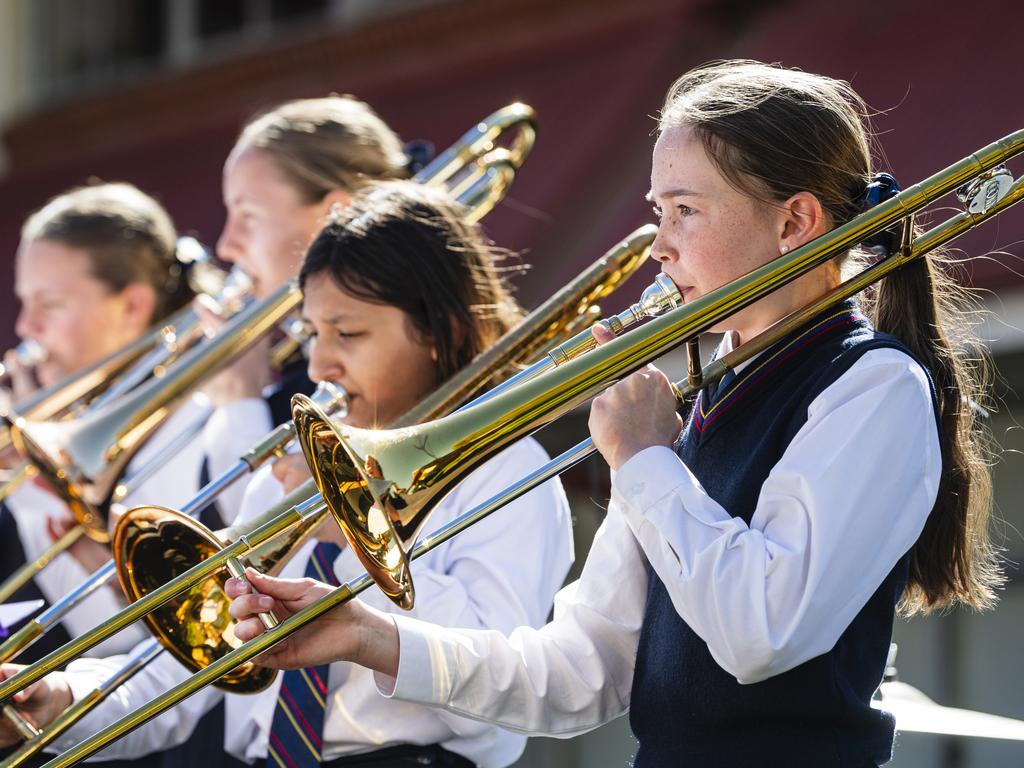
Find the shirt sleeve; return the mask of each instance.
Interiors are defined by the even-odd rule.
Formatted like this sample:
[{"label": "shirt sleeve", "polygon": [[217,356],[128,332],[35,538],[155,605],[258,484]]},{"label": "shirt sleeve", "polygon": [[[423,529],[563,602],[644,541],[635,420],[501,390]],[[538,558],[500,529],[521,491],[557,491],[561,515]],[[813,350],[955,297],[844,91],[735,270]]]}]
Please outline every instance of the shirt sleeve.
[{"label": "shirt sleeve", "polygon": [[[417,597],[410,616],[445,627],[492,629],[506,635],[518,626],[543,626],[573,559],[570,515],[567,500],[559,482],[551,482],[541,485],[466,530],[411,566]],[[487,500],[546,461],[548,457],[536,442],[529,438],[514,445],[473,473],[427,521],[427,530],[433,530]],[[445,712],[435,713],[453,733],[465,738],[490,726]],[[368,602],[383,611],[398,613],[396,606],[379,591],[365,597]]]},{"label": "shirt sleeve", "polygon": [[[273,429],[269,406],[263,399],[248,398],[229,403],[215,409],[203,431],[202,438],[211,481],[216,478],[234,464]],[[231,524],[239,513],[247,482],[243,477],[220,493],[216,502],[226,524]]]},{"label": "shirt sleeve", "polygon": [[667,448],[651,447],[630,458],[613,478],[612,505],[620,507],[657,575],[664,583],[677,612],[707,644],[714,659],[741,683],[753,683],[786,671],[830,649],[898,561],[915,543],[935,502],[941,471],[941,453],[929,384],[921,367],[897,349],[871,350],[809,405],[807,420],[763,483],[749,527],[710,498],[683,462]]},{"label": "shirt sleeve", "polygon": [[[190,673],[166,652],[162,652],[127,681],[113,690],[108,698],[58,738],[45,751],[59,753],[67,750],[186,679]],[[185,743],[200,720],[224,695],[211,685],[106,747],[101,754],[104,759],[133,759]],[[76,703],[123,667],[129,659],[128,654],[103,658],[89,658],[72,661],[64,673]]]},{"label": "shirt sleeve", "polygon": [[[540,626],[547,620],[555,594],[563,584],[573,559],[573,551],[569,505],[559,481],[541,485],[458,534],[430,555],[411,565],[417,599],[409,615],[443,626],[496,629],[506,634],[521,625]],[[477,469],[428,519],[423,533],[431,532],[494,496],[517,480],[535,470],[549,458],[534,440],[526,440]],[[395,611],[394,603],[377,590],[365,599],[381,610]],[[341,580],[362,574],[362,566],[353,558],[338,559],[355,568],[352,574],[335,571]]]},{"label": "shirt sleeve", "polygon": [[394,617],[400,636],[400,664],[397,679],[377,675],[378,688],[386,695],[444,708],[452,712],[527,734],[569,736],[589,730],[616,717],[628,708],[638,641],[646,595],[646,562],[622,516],[612,511],[601,526],[580,579],[560,591],[555,600],[555,619],[542,628],[518,627],[509,637],[497,630],[447,629],[399,614]]}]

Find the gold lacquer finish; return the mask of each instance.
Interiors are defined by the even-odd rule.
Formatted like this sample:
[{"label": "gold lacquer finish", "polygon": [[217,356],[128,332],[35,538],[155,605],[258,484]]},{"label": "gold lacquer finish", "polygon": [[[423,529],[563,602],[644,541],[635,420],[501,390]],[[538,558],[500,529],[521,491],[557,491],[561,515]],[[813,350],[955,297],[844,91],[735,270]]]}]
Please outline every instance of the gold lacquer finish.
[{"label": "gold lacquer finish", "polygon": [[[497,156],[504,160],[514,169],[518,169],[532,149],[536,138],[536,118],[534,110],[528,105],[518,102],[506,106],[482,120],[467,132],[456,142],[426,166],[414,177],[416,181],[433,186],[446,185],[457,197],[465,190],[459,187],[466,173],[473,177],[479,172],[478,161],[494,151],[505,149],[505,154]],[[507,142],[507,148],[498,146],[496,142],[501,137]]]},{"label": "gold lacquer finish", "polygon": [[[170,509],[152,506],[131,509],[131,524],[118,525],[112,547],[122,589],[131,601],[135,601],[183,573],[194,565],[221,551],[225,545],[199,523]],[[229,600],[223,588],[229,574],[221,570],[182,593],[143,618],[160,643],[189,668],[202,668],[242,643],[234,635],[235,623],[228,614]],[[234,693],[253,693],[262,690],[273,681],[277,672],[250,664],[240,666],[218,680],[215,686]]]},{"label": "gold lacquer finish", "polygon": [[215,338],[186,352],[160,376],[151,379],[128,394],[74,419],[58,422],[18,419],[10,429],[16,446],[64,498],[90,537],[102,542],[110,540],[106,528],[106,506],[124,468],[138,449],[169,416],[181,401],[198,383],[243,352],[274,327],[300,303],[300,290],[293,282],[238,313]]},{"label": "gold lacquer finish", "polygon": [[[51,768],[71,766],[183,700],[239,664],[249,660],[372,584],[371,575],[403,601],[411,599],[407,558],[401,538],[413,538],[429,510],[454,483],[509,442],[541,426],[608,385],[764,295],[874,234],[899,222],[908,232],[907,217],[968,181],[983,180],[966,211],[913,239],[905,237],[898,258],[887,258],[801,312],[815,312],[858,291],[875,279],[930,251],[1024,199],[1024,178],[998,193],[985,175],[1004,160],[1024,151],[1024,131],[1019,131],[967,158],[817,240],[712,293],[656,319],[591,352],[445,418],[419,426],[377,432],[332,425],[310,404],[297,399],[297,425],[317,483],[322,484],[350,543],[369,550],[360,554],[380,571],[348,582],[150,703],[105,728],[47,765]],[[423,554],[593,451],[592,443],[587,440],[418,543],[411,557]],[[759,347],[749,342],[701,371],[700,380],[714,380]],[[0,685],[0,701],[46,674],[35,665]],[[676,386],[683,393],[692,387],[685,380]],[[375,502],[383,512],[368,512]],[[796,315],[783,322],[801,323]]]},{"label": "gold lacquer finish", "polygon": [[299,395],[293,401],[293,415],[299,428],[299,440],[318,486],[354,550],[383,591],[402,607],[410,607],[414,598],[406,554],[433,507],[457,482],[501,449],[590,399],[607,387],[681,343],[687,342],[720,321],[875,234],[903,221],[936,200],[974,180],[1024,150],[1024,131],[1018,131],[914,186],[812,242],[778,258],[756,270],[586,354],[457,413],[426,424],[394,430],[365,430],[332,423],[315,405]]}]

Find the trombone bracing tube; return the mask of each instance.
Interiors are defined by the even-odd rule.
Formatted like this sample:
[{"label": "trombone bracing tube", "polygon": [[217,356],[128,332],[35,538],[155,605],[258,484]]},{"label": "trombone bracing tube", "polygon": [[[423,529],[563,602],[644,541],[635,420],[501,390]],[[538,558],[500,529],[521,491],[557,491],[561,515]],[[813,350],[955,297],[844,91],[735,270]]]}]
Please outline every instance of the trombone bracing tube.
[{"label": "trombone bracing tube", "polygon": [[[601,347],[600,349],[538,377],[528,385],[525,398],[512,390],[471,411],[512,410],[520,423],[523,408],[536,410],[534,391],[555,390],[568,393],[547,400],[546,412],[530,419],[533,428],[549,420],[548,413],[563,412],[565,403],[590,397],[599,381],[615,380],[663,353],[673,341],[685,340],[683,328],[699,327],[715,320],[708,318],[709,305],[720,304],[735,312],[761,294],[763,283],[777,284],[777,279],[766,279],[760,269],[747,279],[742,278],[726,288],[740,292],[742,297],[729,302],[722,289]],[[161,696],[46,764],[47,768],[62,768],[85,758],[189,696],[238,665],[248,661],[333,608],[368,588],[373,582],[368,573],[332,591],[329,595],[283,621],[280,625],[225,656]],[[705,381],[720,377],[728,368],[758,353],[782,334],[830,304],[855,294],[873,281],[940,246],[1024,198],[1024,183],[1018,180],[1008,194],[980,214],[961,214],[919,236],[899,253],[872,266],[866,272],[773,327],[761,341],[754,340],[712,364],[699,379]],[[591,441],[586,440],[490,500],[457,518],[439,531],[423,539],[410,553],[413,560],[522,494],[590,455],[594,451]],[[791,255],[802,263],[818,263],[838,253],[844,246],[811,244]],[[874,232],[901,217],[883,212],[869,212]],[[946,192],[957,185],[944,176],[935,183]],[[1016,153],[1024,143],[1024,131],[1011,136]],[[696,388],[684,380],[674,385],[684,393]],[[849,247],[848,231],[840,231],[837,237]],[[789,269],[794,277],[811,267]],[[888,209],[903,208],[905,201],[898,201]],[[917,187],[907,190],[910,195],[921,195]],[[868,235],[862,227],[856,242]],[[934,191],[927,199],[934,200],[942,195]],[[925,202],[912,205],[915,211]],[[633,348],[643,345],[645,352]]]},{"label": "trombone bracing tube", "polygon": [[[589,354],[539,376],[522,387],[534,394],[526,404],[518,404],[517,426],[509,431],[510,439],[536,429],[537,416],[546,411],[548,422],[682,341],[716,323],[716,317],[734,313],[779,286],[799,276],[862,241],[868,234],[882,230],[964,184],[972,177],[1001,163],[1009,153],[1024,150],[1024,131],[1019,131],[920,183],[844,225],[745,276],[612,341]],[[0,702],[95,644],[114,633],[173,596],[170,584],[154,591],[106,625],[90,631],[0,684]],[[509,395],[518,396],[517,389],[501,394],[473,409],[448,417],[445,421],[477,419],[477,411],[485,411],[493,420],[510,406]],[[176,579],[178,586],[193,585],[217,569],[209,560]],[[600,355],[602,364],[592,365],[587,358]],[[230,557],[243,553],[236,541]],[[474,447],[460,446],[461,453],[473,453]],[[642,333],[645,344],[637,344],[637,335]],[[141,602],[145,604],[145,610],[136,609]]]},{"label": "trombone bracing tube", "polygon": [[[480,122],[457,142],[444,164],[433,164],[415,178],[422,183],[445,184],[459,173],[459,164],[472,162],[483,169],[458,194],[457,200],[467,207],[467,216],[475,221],[492,209],[503,197],[513,174],[532,149],[536,131],[533,109],[526,105],[517,103],[502,109]],[[140,603],[149,602],[154,607],[168,601],[178,592],[197,583],[217,567],[210,558],[205,561],[210,567],[198,566],[175,579],[180,588],[173,588],[168,584],[134,603],[128,610],[119,613],[111,620],[69,643],[22,672],[27,677],[40,673],[44,674],[149,612],[140,610]],[[326,511],[313,482],[309,481],[294,491],[271,510],[276,515],[268,522],[248,533],[230,529],[226,533],[229,539],[240,534],[234,544],[221,552],[216,561],[226,562],[287,529]],[[58,619],[55,611],[48,611],[13,637],[0,650],[0,658],[26,647]],[[117,572],[112,561],[72,594],[84,596],[95,590]],[[512,128],[517,129],[509,148],[494,148],[493,143],[503,132]],[[279,302],[278,294],[287,290],[289,299],[297,293],[293,285],[282,289],[260,304]],[[261,446],[242,459],[251,467],[260,459]],[[240,465],[230,471],[234,477],[245,471]],[[5,701],[16,689],[0,694],[0,701]]]}]

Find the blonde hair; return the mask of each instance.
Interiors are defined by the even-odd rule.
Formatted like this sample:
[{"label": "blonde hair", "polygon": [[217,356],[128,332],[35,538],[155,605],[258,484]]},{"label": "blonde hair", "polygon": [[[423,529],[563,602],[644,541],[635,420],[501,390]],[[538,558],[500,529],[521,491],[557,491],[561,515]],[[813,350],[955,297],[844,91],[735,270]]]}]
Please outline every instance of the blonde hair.
[{"label": "blonde hair", "polygon": [[369,181],[405,177],[407,160],[400,139],[367,104],[351,96],[335,96],[289,101],[251,120],[241,133],[231,154],[252,146],[270,155],[288,181],[297,189],[307,202],[317,202],[333,189],[356,191]]}]

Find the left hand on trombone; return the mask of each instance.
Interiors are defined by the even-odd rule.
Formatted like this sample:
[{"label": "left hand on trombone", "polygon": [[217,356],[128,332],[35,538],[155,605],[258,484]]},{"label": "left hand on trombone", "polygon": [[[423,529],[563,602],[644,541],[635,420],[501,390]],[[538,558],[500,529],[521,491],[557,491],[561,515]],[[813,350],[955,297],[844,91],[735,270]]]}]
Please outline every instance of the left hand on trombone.
[{"label": "left hand on trombone", "polygon": [[[394,677],[398,675],[399,635],[393,620],[386,614],[376,610],[357,600],[350,600],[325,614],[253,659],[259,665],[279,669],[296,669],[339,661],[349,661]],[[231,599],[230,614],[238,623],[234,634],[243,641],[250,640],[266,632],[258,617],[259,613],[270,611],[282,621],[330,592],[331,586],[311,579],[280,579],[264,575],[251,568],[246,568],[246,580],[231,578],[226,582],[226,592]],[[253,587],[260,594],[252,594]]]},{"label": "left hand on trombone", "polygon": [[[672,447],[682,428],[682,421],[676,411],[678,404],[670,382],[666,375],[652,365],[647,366],[618,382],[592,401],[589,420],[589,427],[595,446],[612,470],[617,470],[632,456],[649,447],[659,445]],[[593,330],[594,338],[601,344],[611,341],[616,336],[598,324]]]}]

